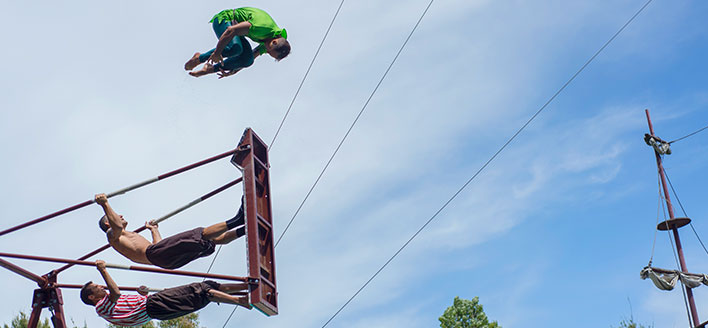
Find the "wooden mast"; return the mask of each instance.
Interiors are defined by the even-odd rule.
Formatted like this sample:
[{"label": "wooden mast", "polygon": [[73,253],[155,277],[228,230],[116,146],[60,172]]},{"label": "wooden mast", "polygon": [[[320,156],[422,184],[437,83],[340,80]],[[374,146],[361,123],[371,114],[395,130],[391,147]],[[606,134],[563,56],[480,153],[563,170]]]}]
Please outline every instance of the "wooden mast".
[{"label": "wooden mast", "polygon": [[[657,166],[660,177],[664,195],[666,202],[670,219],[667,221],[669,226],[667,228],[672,231],[675,242],[680,264],[680,268],[683,273],[689,273],[686,264],[678,231],[679,225],[673,222],[676,222],[670,196],[668,191],[664,168],[663,169],[661,154],[655,149],[655,154]],[[692,291],[692,289],[684,285],[688,299],[690,315],[693,322],[690,326],[697,327],[700,323]],[[653,128],[648,109],[646,109],[645,112],[651,136],[651,137],[655,137]]]}]

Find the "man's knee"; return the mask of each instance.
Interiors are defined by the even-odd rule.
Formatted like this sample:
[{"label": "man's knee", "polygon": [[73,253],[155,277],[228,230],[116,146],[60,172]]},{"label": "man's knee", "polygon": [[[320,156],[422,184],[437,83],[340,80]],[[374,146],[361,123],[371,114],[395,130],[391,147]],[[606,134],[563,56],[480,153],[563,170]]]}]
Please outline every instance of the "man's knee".
[{"label": "man's knee", "polygon": [[229,57],[238,56],[242,54],[243,52],[243,46],[240,44],[236,43],[232,43],[226,46],[221,54],[225,57]]}]

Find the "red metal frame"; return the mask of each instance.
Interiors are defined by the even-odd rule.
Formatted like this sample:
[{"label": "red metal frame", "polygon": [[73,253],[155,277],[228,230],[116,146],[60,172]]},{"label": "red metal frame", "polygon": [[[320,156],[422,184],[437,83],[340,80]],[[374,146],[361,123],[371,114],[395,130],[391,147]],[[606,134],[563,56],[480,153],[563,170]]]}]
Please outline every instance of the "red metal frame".
[{"label": "red metal frame", "polygon": [[51,287],[45,287],[34,290],[32,304],[32,311],[29,318],[27,328],[36,328],[39,322],[41,312],[43,308],[48,308],[52,314],[51,319],[54,328],[67,328],[63,308],[63,297],[60,289],[55,286],[56,280],[56,275],[46,275],[42,277],[47,279]]},{"label": "red metal frame", "polygon": [[0,259],[0,266],[4,267],[35,282],[41,287],[33,291],[32,311],[28,320],[28,328],[36,328],[39,322],[41,312],[43,308],[49,308],[52,313],[51,320],[55,328],[66,328],[66,324],[63,309],[63,300],[61,292],[55,285],[56,281],[56,276],[50,274],[41,277],[33,273],[7,261]]},{"label": "red metal frame", "polygon": [[[217,274],[196,272],[190,271],[174,270],[142,266],[110,264],[106,262],[106,267],[111,268],[138,271],[167,274],[187,276],[228,280],[247,282],[249,278],[243,277],[233,276]],[[96,262],[49,257],[29,255],[17,254],[0,252],[0,257],[6,257],[31,260],[62,263],[68,263],[76,265],[90,266],[94,267]],[[56,272],[53,271],[51,275],[56,276]]]},{"label": "red metal frame", "polygon": [[[80,289],[85,285],[81,284],[54,284],[53,286],[58,288],[75,289]],[[118,286],[119,290],[124,291],[140,291],[143,290],[139,287]],[[229,294],[234,295],[244,296],[248,294],[247,292],[229,292]],[[158,291],[164,289],[153,289],[149,291],[151,292]],[[99,284],[98,286],[107,289],[107,287]]]},{"label": "red metal frame", "polygon": [[245,132],[231,161],[236,166],[243,172],[244,203],[247,244],[248,270],[249,277],[258,279],[258,283],[250,291],[250,303],[259,310],[269,316],[278,315],[274,248],[272,228],[273,221],[270,192],[269,175],[268,147],[249,127]]},{"label": "red metal frame", "polygon": [[[242,181],[242,178],[238,178],[206,194],[177,210],[172,212],[165,216],[157,220],[158,222],[178,213],[185,209],[197,204],[221,192]],[[89,253],[78,258],[79,261],[84,260],[93,256],[111,247],[109,244],[105,244],[105,245]],[[54,271],[56,275],[57,274],[75,265],[70,263]],[[137,233],[143,231],[147,227],[143,226],[133,231]]]},{"label": "red metal frame", "polygon": [[[163,220],[212,196],[239,182],[244,181],[244,208],[246,221],[249,277],[239,277],[215,274],[126,265],[107,265],[108,267],[131,270],[229,280],[246,281],[251,282],[250,300],[253,305],[266,315],[277,315],[277,296],[272,228],[272,211],[270,197],[268,149],[264,142],[248,127],[244,133],[237,149],[226,152],[189,165],[108,194],[108,198],[119,195],[220,159],[233,155],[231,162],[243,170],[243,177],[235,180],[168,214],[159,220]],[[42,308],[49,308],[52,313],[51,320],[54,328],[67,328],[63,311],[63,300],[60,288],[80,288],[84,285],[70,284],[60,284],[56,282],[58,274],[74,265],[94,266],[95,263],[84,260],[109,248],[108,244],[75,260],[6,253],[0,253],[0,256],[24,259],[64,263],[68,264],[43,276],[39,276],[0,258],[0,267],[3,267],[37,283],[40,288],[34,290],[31,314],[28,323],[28,328],[37,328]],[[1,236],[93,204],[92,199],[0,232]],[[138,287],[118,287],[123,290],[138,291]],[[142,227],[134,231],[139,232],[146,229]],[[253,279],[257,279],[257,284],[253,284]],[[241,291],[238,295],[246,295]]]},{"label": "red metal frame", "polygon": [[[235,150],[231,150],[195,163],[186,166],[160,175],[156,177],[119,190],[108,194],[108,198],[118,195],[120,195],[147,185],[170,177],[215,161],[219,159],[227,157],[234,154]],[[94,203],[94,200],[89,200],[75,205],[53,213],[27,222],[0,232],[0,236],[10,233],[15,231],[53,218],[73,211],[84,207]]]},{"label": "red metal frame", "polygon": [[40,287],[44,287],[48,285],[48,281],[45,277],[41,277],[10,262],[0,259],[0,266],[1,266],[22,276],[26,278],[36,282]]}]

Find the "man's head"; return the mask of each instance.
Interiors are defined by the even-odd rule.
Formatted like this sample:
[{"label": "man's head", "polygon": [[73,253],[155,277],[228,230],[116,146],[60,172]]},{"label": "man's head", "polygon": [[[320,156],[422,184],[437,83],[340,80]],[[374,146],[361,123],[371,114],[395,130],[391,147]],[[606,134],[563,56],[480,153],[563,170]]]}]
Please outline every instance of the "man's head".
[{"label": "man's head", "polygon": [[[107,232],[110,227],[108,220],[108,217],[105,215],[99,219],[98,224],[99,222],[99,227],[105,232]],[[123,228],[127,228],[127,222],[123,217],[122,215],[119,215]]]},{"label": "man's head", "polygon": [[80,297],[84,304],[93,306],[107,294],[105,290],[100,286],[93,283],[89,281],[81,288],[80,293]]},{"label": "man's head", "polygon": [[288,56],[291,50],[291,47],[289,43],[286,39],[282,37],[278,37],[271,40],[265,43],[266,50],[269,55],[279,61],[283,59]]}]

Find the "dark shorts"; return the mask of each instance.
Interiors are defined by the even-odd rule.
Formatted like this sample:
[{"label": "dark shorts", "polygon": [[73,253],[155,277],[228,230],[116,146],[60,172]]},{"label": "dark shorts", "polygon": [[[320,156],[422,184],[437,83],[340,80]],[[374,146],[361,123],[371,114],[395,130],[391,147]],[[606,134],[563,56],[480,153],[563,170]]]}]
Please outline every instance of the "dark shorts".
[{"label": "dark shorts", "polygon": [[147,247],[146,252],[147,259],[153,264],[160,267],[168,269],[175,269],[181,267],[198,258],[207,256],[213,253],[215,249],[215,245],[213,241],[204,239],[202,233],[204,229],[200,227],[171,236]]},{"label": "dark shorts", "polygon": [[220,284],[209,280],[203,282],[190,284],[167,289],[151,295],[147,297],[146,307],[148,316],[154,319],[163,320],[169,320],[195,312],[205,307],[210,301],[208,295],[208,291],[212,289],[218,290]]}]

